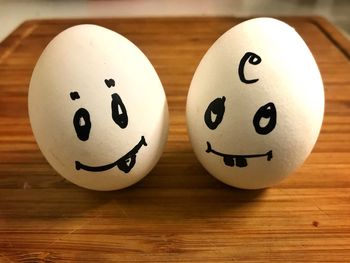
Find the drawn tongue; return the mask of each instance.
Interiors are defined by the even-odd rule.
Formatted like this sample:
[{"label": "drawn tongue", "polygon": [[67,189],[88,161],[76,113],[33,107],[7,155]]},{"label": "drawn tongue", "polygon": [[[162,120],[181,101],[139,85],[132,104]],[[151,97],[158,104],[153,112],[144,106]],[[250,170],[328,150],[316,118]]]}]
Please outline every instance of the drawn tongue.
[{"label": "drawn tongue", "polygon": [[119,169],[126,173],[128,173],[134,166],[136,162],[136,154],[132,155],[128,155],[118,161],[117,166]]},{"label": "drawn tongue", "polygon": [[270,161],[272,159],[273,155],[272,156],[272,151],[269,151],[267,155],[267,161]]},{"label": "drawn tongue", "polygon": [[233,167],[235,162],[234,163],[234,158],[232,157],[226,156],[223,158],[225,165]]}]

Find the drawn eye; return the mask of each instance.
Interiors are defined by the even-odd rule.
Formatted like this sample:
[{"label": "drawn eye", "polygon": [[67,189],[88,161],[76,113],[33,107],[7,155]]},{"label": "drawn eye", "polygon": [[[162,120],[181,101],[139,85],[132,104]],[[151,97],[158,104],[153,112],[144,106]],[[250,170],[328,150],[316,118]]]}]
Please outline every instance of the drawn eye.
[{"label": "drawn eye", "polygon": [[112,100],[111,105],[112,113],[112,117],[114,121],[119,127],[123,129],[127,127],[128,123],[128,117],[126,109],[123,102],[122,101],[121,97],[116,93],[115,93],[113,94],[112,95]]},{"label": "drawn eye", "polygon": [[[277,120],[277,115],[275,105],[271,102],[263,106],[258,109],[258,110],[255,114],[253,120],[253,124],[257,133],[260,134],[265,135],[269,133],[275,128]],[[263,119],[268,119],[268,123],[264,125],[262,124],[267,122]]]},{"label": "drawn eye", "polygon": [[224,105],[226,97],[225,99],[224,95],[222,98],[217,98],[210,103],[205,112],[204,119],[205,122],[208,127],[208,128],[212,129],[212,130],[217,128],[218,126],[222,121],[225,110],[225,105]]},{"label": "drawn eye", "polygon": [[81,108],[76,111],[76,112],[73,119],[73,122],[77,136],[80,140],[84,141],[88,140],[91,128],[90,114],[89,113],[86,109],[82,108]]}]

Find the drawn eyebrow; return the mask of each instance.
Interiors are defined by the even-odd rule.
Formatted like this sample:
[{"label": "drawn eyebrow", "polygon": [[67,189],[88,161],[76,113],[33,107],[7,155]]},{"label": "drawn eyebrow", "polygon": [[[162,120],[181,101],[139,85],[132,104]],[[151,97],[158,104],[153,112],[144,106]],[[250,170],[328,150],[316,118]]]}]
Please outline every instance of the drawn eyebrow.
[{"label": "drawn eyebrow", "polygon": [[70,92],[70,98],[73,100],[79,99],[80,97],[78,92],[74,91],[75,92]]},{"label": "drawn eyebrow", "polygon": [[115,85],[115,80],[113,79],[105,79],[104,81],[108,88],[116,86]]}]

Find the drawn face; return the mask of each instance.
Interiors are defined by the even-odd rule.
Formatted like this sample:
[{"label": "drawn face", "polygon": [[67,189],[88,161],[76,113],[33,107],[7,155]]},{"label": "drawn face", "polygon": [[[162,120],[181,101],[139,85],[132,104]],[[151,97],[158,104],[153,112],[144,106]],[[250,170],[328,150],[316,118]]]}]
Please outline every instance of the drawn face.
[{"label": "drawn face", "polygon": [[101,27],[92,25],[80,25],[65,30],[50,42],[38,61],[33,72],[29,92],[29,112],[32,129],[40,149],[48,161],[57,172],[70,181],[82,187],[97,190],[116,190],[132,185],[148,174],[160,158],[167,137],[168,123],[168,111],[166,99],[162,85],[153,67],[144,54],[132,43],[117,33]]},{"label": "drawn face", "polygon": [[[144,136],[141,136],[139,142],[128,152],[117,160],[111,163],[98,166],[93,166],[87,165],[79,161],[75,161],[75,166],[76,170],[83,170],[93,172],[102,172],[113,168],[116,166],[125,173],[129,173],[136,163],[136,156],[138,152],[142,146],[147,146],[146,140]],[[88,110],[84,108],[79,108],[74,115],[73,119],[73,123],[77,137],[80,141],[88,141],[92,125],[91,123],[90,114]],[[111,117],[116,125],[123,129],[127,128],[128,122],[128,116],[126,108],[121,98],[116,92],[111,95]],[[115,79],[105,79],[105,83],[108,88],[115,87]],[[70,93],[70,97],[73,101],[80,98],[79,93],[75,91]]]},{"label": "drawn face", "polygon": [[[276,125],[277,116],[275,103],[269,102],[258,109],[253,118],[252,125],[254,127],[257,134],[266,135],[273,131]],[[271,160],[273,156],[273,151],[269,150],[265,153],[242,154],[222,153],[212,148],[211,144],[208,140],[206,152],[214,154],[223,158],[224,164],[231,167],[236,166],[241,168],[248,166],[247,158],[255,158],[266,157],[267,161]],[[204,121],[209,129],[214,130],[218,127],[223,120],[225,112],[225,105],[226,99],[224,95],[223,97],[214,99],[208,106],[204,115]],[[241,82],[249,85],[257,82],[259,79],[253,79],[247,80],[244,74],[244,66],[247,61],[254,65],[258,65],[263,60],[256,54],[251,52],[247,52],[240,61],[238,72]],[[261,124],[263,118],[267,120],[266,124]]]},{"label": "drawn face", "polygon": [[294,29],[281,22],[271,19],[253,19],[238,25],[221,36],[206,53],[199,65],[193,77],[188,95],[186,110],[189,135],[195,154],[204,167],[213,175],[227,184],[241,188],[255,189],[270,186],[281,180],[302,163],[310,152],[316,140],[322,122],[323,110],[323,90],[320,75],[312,55]]}]

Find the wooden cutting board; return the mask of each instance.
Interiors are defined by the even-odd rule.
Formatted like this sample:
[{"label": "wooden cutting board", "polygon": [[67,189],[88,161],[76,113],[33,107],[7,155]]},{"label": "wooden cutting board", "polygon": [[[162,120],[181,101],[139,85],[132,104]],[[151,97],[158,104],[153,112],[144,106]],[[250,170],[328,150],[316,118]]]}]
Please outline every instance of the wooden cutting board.
[{"label": "wooden cutting board", "polygon": [[[39,20],[25,22],[0,44],[0,262],[120,262],[124,261],[165,262],[207,262],[228,261],[263,262],[277,261],[286,262],[350,262],[350,42],[324,19],[314,17],[292,18],[282,18],[299,32],[311,49],[321,70],[325,86],[326,108],[322,132],[312,153],[303,166],[279,185],[265,190],[251,191],[240,190],[226,186],[210,176],[198,162],[193,154],[188,138],[185,120],[185,105],[187,92],[194,72],[201,58],[209,47],[222,33],[243,20],[231,17],[221,18],[166,18]],[[82,189],[66,181],[51,168],[39,150],[31,132],[27,110],[27,96],[29,82],[34,65],[44,48],[55,35],[74,24],[92,23],[101,25],[123,34],[141,48],[156,68],[166,91],[170,112],[170,133],[165,151],[157,166],[144,180],[127,189],[111,192],[98,192]]]}]

